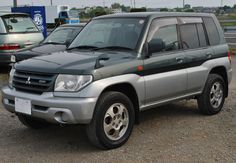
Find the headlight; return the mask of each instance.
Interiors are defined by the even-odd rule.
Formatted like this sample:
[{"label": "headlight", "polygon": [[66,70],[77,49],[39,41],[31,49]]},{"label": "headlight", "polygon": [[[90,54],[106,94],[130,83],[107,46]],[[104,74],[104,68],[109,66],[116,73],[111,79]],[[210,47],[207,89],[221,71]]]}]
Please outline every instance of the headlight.
[{"label": "headlight", "polygon": [[9,75],[9,87],[12,88],[13,88],[13,78],[15,71],[15,70],[16,69],[12,68]]},{"label": "headlight", "polygon": [[73,92],[81,90],[83,88],[92,82],[92,78],[93,79],[91,75],[67,75],[59,74],[56,80],[54,91],[61,92],[65,91],[66,92]]}]

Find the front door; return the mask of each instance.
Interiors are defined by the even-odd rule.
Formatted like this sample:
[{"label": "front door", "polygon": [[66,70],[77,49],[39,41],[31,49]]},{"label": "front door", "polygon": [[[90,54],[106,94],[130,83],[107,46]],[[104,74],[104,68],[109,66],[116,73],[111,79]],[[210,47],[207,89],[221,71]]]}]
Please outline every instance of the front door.
[{"label": "front door", "polygon": [[156,103],[162,101],[175,98],[185,94],[187,87],[187,72],[185,68],[184,69],[185,63],[185,55],[181,49],[180,40],[178,36],[178,30],[177,26],[178,22],[176,18],[161,18],[153,21],[151,25],[148,37],[147,42],[152,42],[152,40],[158,40],[163,42],[163,48],[159,51],[155,52],[148,58],[144,60],[144,75],[146,90],[146,105],[151,105]]}]

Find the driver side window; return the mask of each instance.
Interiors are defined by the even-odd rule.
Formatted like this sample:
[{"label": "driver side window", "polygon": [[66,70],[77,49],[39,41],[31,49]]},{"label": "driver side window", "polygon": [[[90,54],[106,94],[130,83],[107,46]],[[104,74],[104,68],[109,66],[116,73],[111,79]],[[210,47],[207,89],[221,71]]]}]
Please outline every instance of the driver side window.
[{"label": "driver side window", "polygon": [[158,40],[159,43],[161,41],[163,46],[160,50],[155,53],[169,51],[174,51],[180,49],[180,47],[178,39],[177,30],[177,26],[175,25],[167,25],[169,26],[164,26],[160,28],[154,33],[152,38],[151,38],[150,42],[155,42],[155,40]]}]

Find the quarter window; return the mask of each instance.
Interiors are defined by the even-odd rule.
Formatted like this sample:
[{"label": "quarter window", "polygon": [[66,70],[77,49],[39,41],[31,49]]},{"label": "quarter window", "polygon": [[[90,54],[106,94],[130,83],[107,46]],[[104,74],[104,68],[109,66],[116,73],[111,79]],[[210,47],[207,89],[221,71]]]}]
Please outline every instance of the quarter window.
[{"label": "quarter window", "polygon": [[220,39],[218,31],[215,22],[214,24],[214,20],[211,18],[206,18],[208,17],[204,18],[203,19],[203,20],[205,24],[209,40],[210,44],[213,45],[218,45],[220,43]]}]

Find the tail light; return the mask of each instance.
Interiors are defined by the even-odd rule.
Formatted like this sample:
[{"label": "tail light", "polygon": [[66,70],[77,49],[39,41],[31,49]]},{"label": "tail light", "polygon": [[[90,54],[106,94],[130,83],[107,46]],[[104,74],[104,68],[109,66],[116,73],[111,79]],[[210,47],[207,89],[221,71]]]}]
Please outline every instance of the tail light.
[{"label": "tail light", "polygon": [[232,52],[228,51],[228,57],[230,64],[231,62],[231,53]]},{"label": "tail light", "polygon": [[15,50],[20,49],[20,45],[18,44],[0,44],[0,50]]}]

